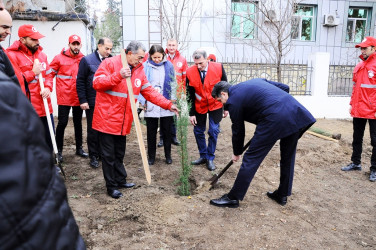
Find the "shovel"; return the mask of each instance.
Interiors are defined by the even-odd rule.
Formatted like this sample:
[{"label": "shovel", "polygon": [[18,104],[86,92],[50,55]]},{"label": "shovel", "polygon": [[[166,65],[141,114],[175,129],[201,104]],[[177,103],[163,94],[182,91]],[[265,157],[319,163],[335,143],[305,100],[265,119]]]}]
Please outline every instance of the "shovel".
[{"label": "shovel", "polygon": [[[64,179],[66,178],[65,173],[61,164],[61,162],[59,162],[58,155],[58,151],[56,143],[54,131],[52,125],[51,117],[50,115],[48,103],[46,98],[43,98],[43,102],[45,110],[46,116],[47,121],[50,135],[55,155],[56,162],[63,175]],[[39,77],[39,81],[41,90],[42,92],[44,89],[43,77],[41,73],[40,73],[38,77]],[[39,64],[39,60],[37,59],[35,59],[34,63],[37,64]]]},{"label": "shovel", "polygon": [[[208,190],[212,189],[214,185],[218,182],[219,178],[228,170],[233,163],[233,162],[231,159],[230,162],[223,168],[219,174],[216,174],[211,177],[207,182],[200,185],[199,186],[197,189],[198,190]],[[243,146],[242,153],[248,148],[251,142],[251,140],[249,140],[246,145]]]},{"label": "shovel", "polygon": [[[135,125],[137,137],[141,154],[144,170],[148,184],[150,185],[151,183],[151,175],[147,158],[143,139],[142,134],[141,127],[137,111],[136,104],[131,81],[130,77],[127,77],[126,80],[128,90],[129,100],[130,101],[133,118],[134,123]],[[121,58],[122,64],[124,68],[128,68],[128,64],[126,56],[125,51],[124,49],[121,49]]]}]

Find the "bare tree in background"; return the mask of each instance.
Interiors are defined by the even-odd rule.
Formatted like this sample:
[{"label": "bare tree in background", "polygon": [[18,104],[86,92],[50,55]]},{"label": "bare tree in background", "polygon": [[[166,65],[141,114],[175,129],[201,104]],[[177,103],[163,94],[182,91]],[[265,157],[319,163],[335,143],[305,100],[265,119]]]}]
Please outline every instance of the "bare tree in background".
[{"label": "bare tree in background", "polygon": [[[243,38],[250,38],[251,34],[256,39],[242,39],[243,42],[259,50],[266,60],[276,65],[278,81],[281,81],[281,66],[282,60],[293,48],[292,38],[298,30],[296,28],[299,21],[299,17],[294,15],[296,10],[297,5],[302,1],[298,0],[262,0],[258,1],[244,1],[244,3],[254,3],[255,12],[247,15],[242,14],[243,26],[250,21],[254,24],[252,29],[249,29],[249,34],[243,34]],[[237,16],[233,9],[232,14],[233,20]]]},{"label": "bare tree in background", "polygon": [[159,1],[157,0],[158,3],[161,2],[162,16],[162,32],[165,39],[174,38],[179,42],[179,50],[182,51],[188,47],[190,38],[189,35],[189,31],[195,19],[199,17],[202,5],[201,0],[163,0]]}]

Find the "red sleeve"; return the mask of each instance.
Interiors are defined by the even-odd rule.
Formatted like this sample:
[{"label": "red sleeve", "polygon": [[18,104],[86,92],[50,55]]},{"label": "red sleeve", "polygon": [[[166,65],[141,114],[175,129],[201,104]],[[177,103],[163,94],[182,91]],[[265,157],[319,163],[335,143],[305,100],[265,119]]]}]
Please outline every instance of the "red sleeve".
[{"label": "red sleeve", "polygon": [[121,82],[123,78],[121,77],[120,72],[114,72],[114,68],[112,62],[107,62],[110,60],[106,60],[101,63],[94,76],[93,83],[93,88],[98,91],[104,92],[104,91],[112,89],[113,87],[117,85]]}]

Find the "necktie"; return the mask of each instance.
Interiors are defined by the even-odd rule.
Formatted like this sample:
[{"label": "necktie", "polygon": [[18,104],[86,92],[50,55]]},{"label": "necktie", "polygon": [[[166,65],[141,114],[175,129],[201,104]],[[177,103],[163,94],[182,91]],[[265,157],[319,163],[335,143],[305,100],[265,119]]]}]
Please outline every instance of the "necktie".
[{"label": "necktie", "polygon": [[206,71],[202,71],[202,82],[204,82],[206,74]]}]

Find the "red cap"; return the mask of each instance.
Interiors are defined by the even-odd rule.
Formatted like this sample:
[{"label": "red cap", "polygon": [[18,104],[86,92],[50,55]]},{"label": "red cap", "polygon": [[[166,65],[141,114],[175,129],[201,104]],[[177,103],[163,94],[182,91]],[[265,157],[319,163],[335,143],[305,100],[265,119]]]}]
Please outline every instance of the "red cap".
[{"label": "red cap", "polygon": [[216,56],[213,54],[209,54],[208,58],[206,59],[216,62]]},{"label": "red cap", "polygon": [[371,46],[376,46],[376,39],[373,37],[365,37],[363,41],[359,44],[358,43],[355,47],[357,48],[362,47],[360,48],[365,48]]},{"label": "red cap", "polygon": [[81,43],[81,38],[77,35],[71,35],[69,38],[69,43],[72,44],[74,42],[79,42],[80,45]]},{"label": "red cap", "polygon": [[18,31],[18,35],[20,38],[23,37],[29,37],[33,39],[40,39],[44,37],[46,37],[45,36],[38,32],[36,28],[32,25],[30,25],[26,24],[19,27]]}]

